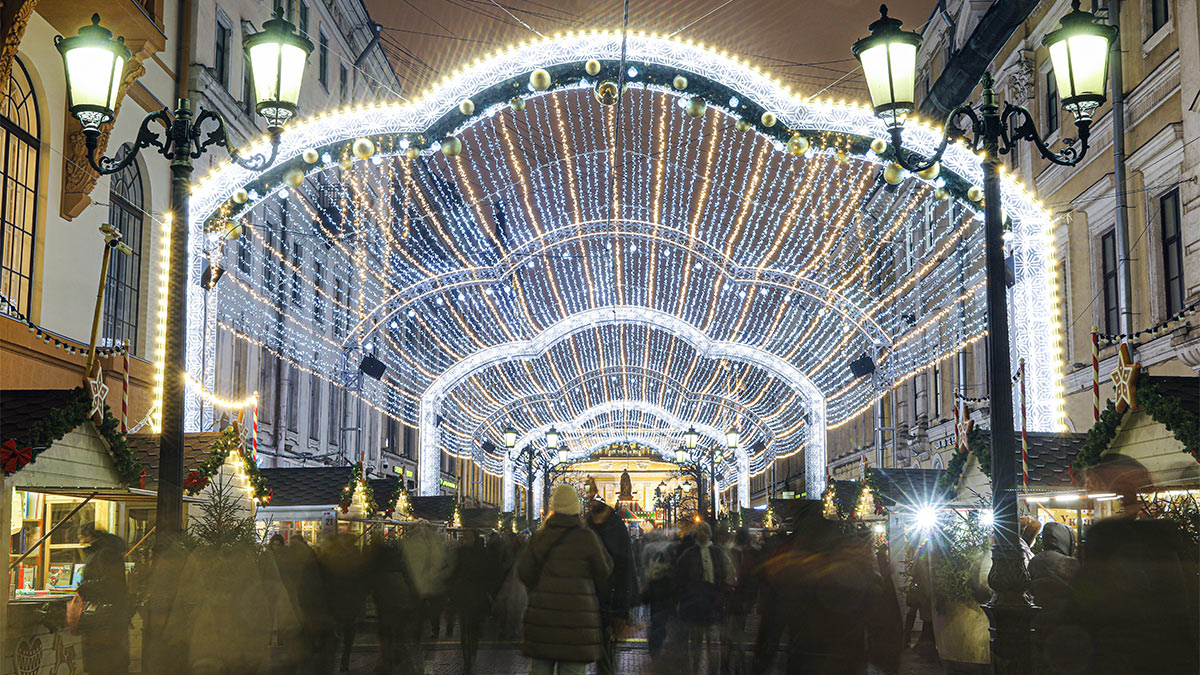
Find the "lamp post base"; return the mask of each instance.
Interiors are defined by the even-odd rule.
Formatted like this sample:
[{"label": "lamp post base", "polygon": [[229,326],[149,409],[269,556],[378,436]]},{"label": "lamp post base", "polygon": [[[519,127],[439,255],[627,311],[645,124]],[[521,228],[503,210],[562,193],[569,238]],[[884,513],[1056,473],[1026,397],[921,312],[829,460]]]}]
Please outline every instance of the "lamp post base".
[{"label": "lamp post base", "polygon": [[1033,672],[1033,646],[1031,623],[1038,608],[1022,598],[1019,602],[1002,602],[994,596],[992,600],[982,606],[989,619],[990,649],[992,664],[992,673],[1008,675],[1025,675]]}]

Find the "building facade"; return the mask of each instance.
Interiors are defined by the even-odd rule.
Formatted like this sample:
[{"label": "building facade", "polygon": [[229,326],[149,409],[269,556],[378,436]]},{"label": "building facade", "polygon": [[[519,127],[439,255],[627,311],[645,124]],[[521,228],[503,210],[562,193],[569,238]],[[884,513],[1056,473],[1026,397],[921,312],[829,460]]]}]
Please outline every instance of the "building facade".
[{"label": "building facade", "polygon": [[[1092,330],[1099,330],[1100,401],[1113,396],[1109,374],[1115,366],[1119,335],[1141,333],[1129,338],[1138,362],[1158,375],[1196,376],[1200,369],[1200,316],[1178,316],[1200,299],[1200,15],[1196,0],[1110,0],[1092,3],[1094,12],[1111,22],[1119,8],[1120,45],[1124,100],[1125,186],[1116,183],[1112,97],[1096,112],[1086,161],[1074,168],[1056,166],[1042,159],[1031,144],[1021,143],[1006,158],[1006,169],[1028,186],[1057,218],[1054,230],[1056,279],[1060,290],[1067,431],[1082,432],[1092,427]],[[880,413],[869,411],[829,436],[829,464],[835,479],[860,476],[864,457],[888,467],[942,468],[953,453],[955,391],[970,399],[987,397],[986,341],[979,341],[957,359],[927,368],[925,373],[889,390]],[[1062,109],[1042,39],[1070,9],[1070,1],[1041,2],[1010,38],[990,67],[1000,99],[1029,108],[1047,142],[1056,150],[1069,143],[1074,129],[1070,114]],[[918,56],[917,104],[966,41],[991,3],[949,0],[929,17],[906,17],[908,24],[920,26],[924,41]],[[1121,253],[1116,234],[1119,192],[1126,196],[1129,251]],[[1127,257],[1130,274],[1130,307],[1121,307],[1118,261]],[[988,426],[987,402],[969,403],[978,424]],[[1129,326],[1122,326],[1121,313],[1129,314]]]}]

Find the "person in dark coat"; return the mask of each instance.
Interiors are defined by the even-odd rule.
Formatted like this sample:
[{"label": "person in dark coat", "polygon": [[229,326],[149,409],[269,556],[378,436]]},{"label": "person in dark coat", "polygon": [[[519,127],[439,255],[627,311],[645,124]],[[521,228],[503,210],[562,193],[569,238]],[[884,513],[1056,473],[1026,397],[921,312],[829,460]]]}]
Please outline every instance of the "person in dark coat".
[{"label": "person in dark coat", "polygon": [[1042,551],[1034,556],[1028,566],[1031,582],[1030,590],[1036,605],[1040,608],[1033,618],[1035,657],[1039,671],[1048,673],[1059,672],[1065,664],[1055,655],[1061,655],[1061,650],[1056,649],[1054,635],[1061,629],[1065,611],[1071,599],[1071,585],[1081,565],[1075,557],[1075,542],[1073,532],[1066,526],[1057,522],[1048,522],[1041,531]]},{"label": "person in dark coat", "polygon": [[[844,533],[838,525],[823,518],[821,501],[806,500],[798,504],[794,529],[764,563],[763,591],[760,597],[762,618],[756,643],[752,673],[769,673],[781,638],[787,637],[787,674],[807,673],[856,675],[866,671],[870,661],[888,673],[899,660],[899,654],[880,654],[881,646],[897,643],[896,638],[875,634],[872,614],[887,606],[883,585],[868,543]],[[886,613],[898,617],[898,608]]]},{"label": "person in dark coat", "polygon": [[86,607],[78,625],[82,640],[84,671],[89,675],[119,675],[129,672],[129,628],[130,612],[124,565],[125,541],[87,522],[81,528],[81,541],[86,547],[85,564],[77,591]]},{"label": "person in dark coat", "polygon": [[491,588],[493,571],[489,562],[484,543],[476,530],[464,530],[462,543],[458,549],[451,590],[451,601],[459,619],[460,629],[460,641],[465,673],[471,673],[478,648],[482,626],[491,605]]},{"label": "person in dark coat", "polygon": [[674,610],[674,593],[672,571],[674,565],[673,546],[664,529],[656,529],[647,535],[641,558],[644,578],[641,588],[641,600],[649,609],[650,620],[647,635],[648,650],[651,656],[656,656],[666,639],[668,622]]},{"label": "person in dark coat", "polygon": [[517,564],[519,577],[529,590],[529,602],[524,621],[523,654],[532,658],[531,675],[579,675],[585,672],[586,664],[599,658],[602,638],[596,587],[611,575],[612,562],[598,536],[580,521],[580,499],[574,487],[565,484],[555,487],[551,502],[552,513],[521,552]]},{"label": "person in dark coat", "polygon": [[362,554],[357,548],[355,536],[349,533],[337,533],[322,547],[319,557],[325,582],[327,596],[326,603],[337,638],[341,645],[340,668],[341,672],[348,672],[350,657],[356,635],[357,624],[365,609],[366,592]]},{"label": "person in dark coat", "polygon": [[725,612],[725,600],[734,582],[732,563],[723,549],[712,542],[711,529],[707,522],[699,522],[691,531],[694,543],[680,553],[675,570],[675,579],[678,596],[678,616],[686,624],[688,649],[692,673],[698,672],[702,658],[707,652],[710,669],[715,670],[717,663],[717,652],[710,648],[720,643],[713,632],[723,619]]},{"label": "person in dark coat", "polygon": [[612,573],[607,579],[597,584],[603,643],[597,670],[598,675],[612,675],[616,670],[616,644],[627,631],[635,584],[635,568],[630,533],[623,518],[604,502],[595,499],[589,503],[588,525],[599,537],[612,561]]}]

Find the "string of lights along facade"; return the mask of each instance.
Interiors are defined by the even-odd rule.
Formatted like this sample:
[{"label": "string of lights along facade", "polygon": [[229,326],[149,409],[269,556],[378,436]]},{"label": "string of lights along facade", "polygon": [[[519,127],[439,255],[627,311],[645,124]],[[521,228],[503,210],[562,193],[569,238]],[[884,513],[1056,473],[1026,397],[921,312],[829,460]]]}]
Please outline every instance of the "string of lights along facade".
[{"label": "string of lights along facade", "polygon": [[[274,357],[270,340],[243,340],[238,329],[246,320],[242,314],[220,308],[214,299],[217,288],[249,282],[270,290],[271,303],[260,308],[262,319],[277,325],[300,320],[333,341],[338,330],[321,295],[313,292],[314,279],[344,267],[336,257],[322,255],[323,245],[345,234],[333,216],[314,231],[301,221],[309,217],[281,202],[244,221],[241,228],[220,232],[230,261],[209,267],[211,290],[195,284],[189,288],[189,304],[221,313],[200,357],[206,365],[203,387],[230,402],[240,402],[257,392],[260,453],[264,466],[291,466],[364,461],[367,470],[401,476],[415,471],[415,453],[404,451],[406,438],[411,449],[414,434],[346,392],[357,387],[357,362],[323,378],[314,376],[303,358],[294,363]],[[195,52],[190,80],[201,106],[222,112],[237,143],[262,135],[264,121],[255,113],[249,71],[241,44],[277,8],[314,46],[305,74],[297,118],[301,119],[326,110],[367,101],[396,100],[401,94],[399,83],[383,50],[372,40],[375,28],[361,1],[277,0],[273,4],[246,0],[194,2]],[[240,409],[208,404],[189,407],[187,421],[191,428],[223,427]],[[350,275],[330,282],[327,291],[348,298],[357,292],[357,279]],[[288,253],[287,263],[264,264],[257,246]],[[340,196],[331,188],[320,195],[325,204],[336,203]],[[197,166],[201,175],[212,166]]]},{"label": "string of lights along facade", "polygon": [[[1119,19],[1125,115],[1125,186],[1118,187],[1114,169],[1112,97],[1096,111],[1088,157],[1072,170],[1050,164],[1030,144],[1018,144],[1005,158],[1007,170],[1035,192],[1052,216],[1054,283],[1060,288],[1066,424],[1069,431],[1085,431],[1093,424],[1091,351],[1093,325],[1100,334],[1099,372],[1113,371],[1119,341],[1128,333],[1141,363],[1161,375],[1195,375],[1200,367],[1200,338],[1196,337],[1197,315],[1186,313],[1200,298],[1200,71],[1186,65],[1200,63],[1197,3],[1193,0],[1122,0]],[[943,467],[953,451],[955,393],[978,399],[988,395],[983,342],[965,348],[962,360],[952,358],[887,392],[881,418],[867,409],[829,436],[831,470],[835,478],[854,478],[860,473],[864,454],[874,462],[880,445],[876,430],[882,427],[884,464],[927,469]],[[1001,99],[1027,106],[1054,147],[1073,135],[1042,39],[1070,8],[1066,1],[1040,3],[989,64]],[[962,51],[987,8],[974,3],[952,0],[944,4],[945,14],[922,24],[923,43],[917,57],[916,101],[920,106],[951,60]],[[1122,329],[1118,259],[1129,259],[1131,327]],[[1118,192],[1125,194],[1129,251],[1123,255],[1116,242]],[[924,255],[920,237],[899,241],[902,251]],[[1101,20],[1116,24],[1109,12],[1117,2],[1095,2]],[[977,422],[986,425],[987,402],[972,404]],[[1113,397],[1111,381],[1102,374],[1100,400]]]},{"label": "string of lights along facade", "polygon": [[[894,383],[909,383],[984,337],[978,157],[960,145],[950,146],[936,172],[879,176],[884,164],[874,148],[887,131],[868,108],[797,97],[764,73],[725,55],[675,39],[630,33],[620,124],[602,84],[616,75],[623,42],[617,34],[591,32],[535,41],[483,59],[411,103],[349,107],[290,125],[281,138],[279,165],[262,176],[221,164],[193,191],[192,247],[212,265],[231,270],[245,261],[262,275],[227,273],[189,317],[189,370],[200,380],[215,377],[203,351],[218,332],[229,332],[325,382],[360,366],[383,372],[356,392],[365,405],[420,427],[420,491],[437,492],[442,452],[514,485],[525,485],[527,467],[513,459],[531,447],[540,465],[558,460],[545,444],[544,430],[556,426],[569,453],[587,454],[589,441],[635,425],[647,430],[641,441],[673,461],[685,428],[708,426],[691,459],[719,458],[712,473],[740,505],[749,503],[750,480],[786,457],[803,457],[808,489],[824,486],[827,431],[843,428],[879,397],[872,378],[849,366],[867,352]],[[1001,199],[1011,222],[1014,260],[1013,353],[1030,361],[1031,420],[1039,429],[1062,427],[1057,290],[1051,279],[1050,215],[1010,176],[1003,177]],[[269,308],[292,301],[298,282],[300,298],[315,297],[329,308],[326,329],[301,311],[276,319]],[[912,120],[904,144],[931,156],[939,138],[933,127]],[[273,229],[253,226],[284,205],[294,217],[286,228],[302,235],[284,244]],[[233,244],[205,228],[215,220],[222,227],[250,224]],[[515,426],[523,439],[506,445],[503,431]],[[724,448],[730,429],[740,432],[737,448]]]}]

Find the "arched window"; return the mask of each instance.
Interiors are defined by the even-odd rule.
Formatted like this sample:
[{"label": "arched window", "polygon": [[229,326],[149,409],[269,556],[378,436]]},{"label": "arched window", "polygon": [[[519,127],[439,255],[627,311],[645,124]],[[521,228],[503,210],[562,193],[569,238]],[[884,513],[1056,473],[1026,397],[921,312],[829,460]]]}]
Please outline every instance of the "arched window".
[{"label": "arched window", "polygon": [[[8,86],[0,102],[0,221],[0,292],[23,315],[28,316],[32,300],[33,274],[40,144],[40,130],[37,103],[31,80],[22,62],[14,58]],[[6,311],[0,302],[0,311]]]},{"label": "arched window", "polygon": [[[121,171],[110,176],[109,223],[121,233],[121,241],[131,249],[131,253],[112,252],[107,277],[104,303],[103,336],[105,344],[115,346],[128,339],[132,353],[139,353],[138,334],[140,295],[141,264],[145,218],[143,211],[143,186],[138,162],[134,161]],[[126,144],[119,149],[117,156],[122,157],[130,150]]]}]

